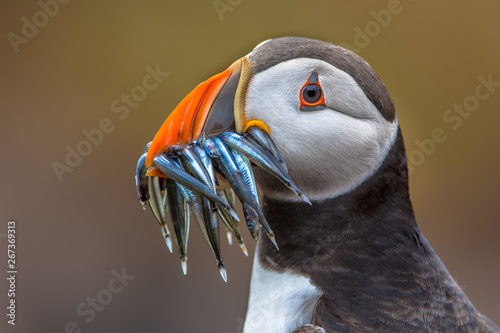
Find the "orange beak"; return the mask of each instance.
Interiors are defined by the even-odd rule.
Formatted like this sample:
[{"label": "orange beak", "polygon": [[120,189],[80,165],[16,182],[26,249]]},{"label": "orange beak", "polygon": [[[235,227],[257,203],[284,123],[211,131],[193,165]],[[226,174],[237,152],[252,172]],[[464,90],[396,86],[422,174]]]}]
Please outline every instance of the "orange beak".
[{"label": "orange beak", "polygon": [[212,77],[200,84],[181,101],[165,121],[153,139],[148,151],[145,164],[149,169],[147,175],[165,177],[156,167],[150,167],[155,157],[164,152],[170,150],[172,146],[189,144],[203,136],[210,137],[226,131],[241,131],[244,115],[244,98],[252,70],[250,61],[246,58],[241,58],[224,71]]}]

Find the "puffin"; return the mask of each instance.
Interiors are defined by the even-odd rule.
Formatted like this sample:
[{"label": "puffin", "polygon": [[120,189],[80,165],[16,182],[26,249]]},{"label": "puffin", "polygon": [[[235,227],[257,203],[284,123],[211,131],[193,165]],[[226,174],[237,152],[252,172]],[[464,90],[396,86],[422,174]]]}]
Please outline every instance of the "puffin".
[{"label": "puffin", "polygon": [[215,75],[195,88],[174,110],[150,144],[145,161],[149,175],[162,175],[154,164],[155,158],[170,147],[228,132],[242,134],[256,127],[267,133],[280,153],[290,177],[304,195],[298,196],[269,174],[256,167],[254,172],[260,195],[260,205],[274,238],[260,236],[254,256],[244,333],[383,332],[500,332],[500,328],[476,309],[449,273],[419,228],[415,218],[409,194],[407,163],[403,139],[392,99],[384,84],[369,64],[353,52],[331,43],[302,37],[280,37],[263,42],[220,74]]}]

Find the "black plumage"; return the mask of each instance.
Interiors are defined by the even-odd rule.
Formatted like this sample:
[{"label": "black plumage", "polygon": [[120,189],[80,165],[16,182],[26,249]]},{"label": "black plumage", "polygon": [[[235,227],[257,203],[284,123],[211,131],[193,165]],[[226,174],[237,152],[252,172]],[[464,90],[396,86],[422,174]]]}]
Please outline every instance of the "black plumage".
[{"label": "black plumage", "polygon": [[276,233],[281,250],[277,252],[269,241],[264,238],[259,247],[259,258],[262,265],[266,268],[278,271],[288,270],[309,277],[312,283],[321,290],[322,295],[314,310],[313,323],[322,327],[328,332],[384,331],[403,332],[500,332],[500,328],[478,312],[450,275],[421,232],[415,219],[408,191],[408,182],[405,152],[401,132],[384,162],[377,172],[353,191],[338,197],[317,202],[310,206],[303,203],[264,199],[264,211],[271,227]]}]

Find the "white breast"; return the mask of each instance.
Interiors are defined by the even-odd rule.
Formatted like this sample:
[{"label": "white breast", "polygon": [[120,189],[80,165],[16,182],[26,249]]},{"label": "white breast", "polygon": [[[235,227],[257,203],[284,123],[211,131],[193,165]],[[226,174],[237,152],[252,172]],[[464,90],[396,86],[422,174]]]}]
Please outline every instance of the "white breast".
[{"label": "white breast", "polygon": [[289,333],[298,327],[311,322],[314,307],[322,293],[314,286],[313,286],[308,278],[288,272],[280,273],[271,270],[267,270],[262,267],[257,259],[258,251],[256,250],[253,266],[250,289],[250,294],[248,308],[243,333]]}]

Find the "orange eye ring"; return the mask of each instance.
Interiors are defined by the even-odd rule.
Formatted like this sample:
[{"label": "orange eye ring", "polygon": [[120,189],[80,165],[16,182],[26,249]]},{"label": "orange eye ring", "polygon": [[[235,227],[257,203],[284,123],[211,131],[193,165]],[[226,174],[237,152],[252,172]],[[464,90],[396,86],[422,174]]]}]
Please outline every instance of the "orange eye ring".
[{"label": "orange eye ring", "polygon": [[326,108],[324,95],[323,90],[319,82],[318,73],[314,71],[307,81],[301,89],[300,94],[300,111],[312,111],[321,110]]}]

